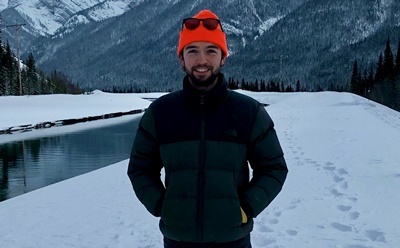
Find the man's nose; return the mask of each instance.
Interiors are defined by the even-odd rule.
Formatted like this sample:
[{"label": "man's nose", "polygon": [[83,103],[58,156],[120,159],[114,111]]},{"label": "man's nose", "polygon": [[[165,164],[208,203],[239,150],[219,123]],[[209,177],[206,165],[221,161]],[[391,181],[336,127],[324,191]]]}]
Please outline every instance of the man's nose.
[{"label": "man's nose", "polygon": [[206,54],[203,52],[199,52],[197,60],[198,65],[199,64],[206,64],[208,62]]}]

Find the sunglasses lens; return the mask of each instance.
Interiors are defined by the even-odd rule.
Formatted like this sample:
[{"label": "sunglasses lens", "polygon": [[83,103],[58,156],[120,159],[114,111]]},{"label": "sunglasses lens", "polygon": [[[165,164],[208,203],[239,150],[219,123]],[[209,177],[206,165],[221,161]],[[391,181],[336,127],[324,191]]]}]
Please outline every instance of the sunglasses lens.
[{"label": "sunglasses lens", "polygon": [[206,29],[210,30],[214,30],[218,27],[219,21],[216,19],[204,19],[203,21],[203,25]]},{"label": "sunglasses lens", "polygon": [[200,20],[199,19],[189,18],[190,19],[185,19],[184,21],[184,25],[186,29],[190,30],[194,30],[195,29],[199,26],[200,22]]}]

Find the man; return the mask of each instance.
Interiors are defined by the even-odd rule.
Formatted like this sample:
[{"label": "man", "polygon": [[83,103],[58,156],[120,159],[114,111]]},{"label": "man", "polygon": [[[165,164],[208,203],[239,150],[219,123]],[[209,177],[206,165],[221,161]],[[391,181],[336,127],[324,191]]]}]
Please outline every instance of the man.
[{"label": "man", "polygon": [[[272,120],[260,103],[249,97],[227,89],[224,77],[220,70],[229,54],[225,34],[217,15],[208,10],[202,10],[192,18],[183,19],[177,54],[182,68],[187,74],[183,80],[183,90],[168,94],[154,101],[146,111],[139,124],[129,163],[128,174],[137,197],[152,215],[161,217],[159,226],[164,238],[164,248],[250,248],[250,233],[253,227],[253,219],[265,209],[281,190],[288,171]],[[164,166],[165,172],[165,187],[161,181],[160,171]],[[253,174],[250,181],[248,162],[252,168]]]}]

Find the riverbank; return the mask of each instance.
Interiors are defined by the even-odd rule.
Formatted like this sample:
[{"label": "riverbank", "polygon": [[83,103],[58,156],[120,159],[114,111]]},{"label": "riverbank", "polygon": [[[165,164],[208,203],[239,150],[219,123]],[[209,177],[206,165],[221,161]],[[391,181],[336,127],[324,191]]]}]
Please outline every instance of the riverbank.
[{"label": "riverbank", "polygon": [[[151,102],[142,98],[143,94],[137,94],[133,93],[121,94],[107,93],[96,90],[92,94],[72,95],[60,94],[50,95],[14,96],[0,97],[0,130],[8,130],[12,127],[34,126],[43,123],[48,122],[53,123],[60,120],[69,120],[78,119],[86,117],[95,117],[102,116],[113,113],[123,113],[140,110],[147,108]],[[155,98],[166,93],[152,93],[153,95],[146,95],[147,98]]]},{"label": "riverbank", "polygon": [[141,94],[137,93],[123,94],[119,94],[107,93],[96,90],[93,94],[79,95],[66,95],[62,94],[54,95],[28,96],[14,96],[0,97],[0,143],[10,140],[8,136],[13,134],[68,125],[92,121],[102,120],[129,115],[142,113],[148,107],[152,100],[166,93],[155,93]]},{"label": "riverbank", "polygon": [[121,112],[111,113],[95,116],[91,116],[79,118],[59,120],[53,121],[47,121],[35,124],[29,124],[17,126],[13,126],[8,128],[4,130],[0,130],[0,135],[7,134],[11,134],[30,131],[35,130],[54,127],[58,127],[67,125],[71,125],[79,123],[94,121],[98,120],[102,120],[119,117],[127,115],[139,114],[145,111],[145,109],[136,109],[138,110],[133,110],[125,112]]}]

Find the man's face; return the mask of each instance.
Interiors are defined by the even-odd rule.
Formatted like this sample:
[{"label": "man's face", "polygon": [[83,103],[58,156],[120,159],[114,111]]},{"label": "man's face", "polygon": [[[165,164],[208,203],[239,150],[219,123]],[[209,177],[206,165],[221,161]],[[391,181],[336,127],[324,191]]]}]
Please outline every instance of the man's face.
[{"label": "man's face", "polygon": [[217,82],[217,76],[225,62],[225,58],[222,57],[222,51],[219,47],[212,43],[208,42],[193,42],[188,45],[184,48],[181,56],[180,57],[180,62],[184,71],[186,72],[189,77],[191,85],[197,90],[206,91],[210,90]]}]

